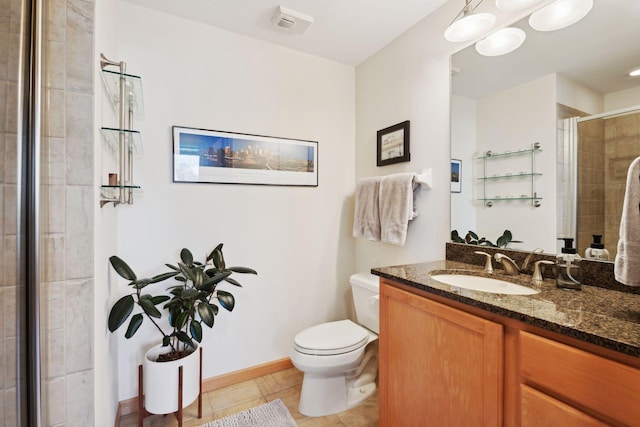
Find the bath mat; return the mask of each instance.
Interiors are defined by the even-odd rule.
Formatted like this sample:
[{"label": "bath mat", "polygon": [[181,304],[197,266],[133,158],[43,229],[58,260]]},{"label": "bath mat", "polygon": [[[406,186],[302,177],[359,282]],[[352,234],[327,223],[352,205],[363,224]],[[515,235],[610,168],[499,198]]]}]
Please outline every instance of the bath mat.
[{"label": "bath mat", "polygon": [[284,404],[279,398],[268,403],[242,411],[205,424],[199,427],[297,427],[297,424]]}]

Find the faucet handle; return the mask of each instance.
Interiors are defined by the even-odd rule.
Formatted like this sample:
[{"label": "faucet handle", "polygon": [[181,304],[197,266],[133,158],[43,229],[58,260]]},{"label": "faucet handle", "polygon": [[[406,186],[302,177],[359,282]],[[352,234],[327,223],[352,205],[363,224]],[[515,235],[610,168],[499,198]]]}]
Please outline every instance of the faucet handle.
[{"label": "faucet handle", "polygon": [[493,272],[492,261],[492,256],[488,253],[481,251],[474,251],[475,254],[484,255],[486,258],[485,264],[484,271],[488,273],[492,273]]},{"label": "faucet handle", "polygon": [[532,277],[532,281],[535,285],[536,284],[542,283],[543,279],[542,275],[542,271],[544,267],[544,265],[553,265],[554,263],[553,261],[545,260],[540,260],[534,263],[534,269]]}]

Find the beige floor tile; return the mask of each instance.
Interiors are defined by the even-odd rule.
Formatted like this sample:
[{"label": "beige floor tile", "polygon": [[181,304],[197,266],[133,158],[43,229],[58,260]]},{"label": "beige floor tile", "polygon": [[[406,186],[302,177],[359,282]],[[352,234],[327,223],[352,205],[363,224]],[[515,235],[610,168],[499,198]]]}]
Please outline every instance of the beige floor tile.
[{"label": "beige floor tile", "polygon": [[302,383],[303,373],[295,368],[288,369],[264,376],[256,379],[256,382],[262,393],[265,396],[274,394],[292,387],[300,387]]},{"label": "beige floor tile", "polygon": [[209,392],[207,394],[211,408],[214,413],[226,408],[240,405],[246,402],[261,399],[263,396],[255,380],[250,380]]},{"label": "beige floor tile", "polygon": [[294,419],[297,420],[305,418],[305,416],[298,411],[298,406],[300,394],[300,388],[296,387],[291,387],[280,392],[265,396],[269,402],[278,398],[282,400],[285,405],[289,410]]},{"label": "beige floor tile", "polygon": [[[203,418],[197,419],[197,404],[195,403],[185,409],[183,427],[197,427],[210,421],[280,398],[287,407],[300,427],[374,427],[378,425],[378,406],[377,393],[362,404],[348,411],[323,417],[307,417],[299,413],[298,406],[303,373],[294,368],[283,371],[206,393],[203,397]],[[172,415],[165,416],[155,415],[145,419],[144,427],[172,427],[177,426],[177,422]],[[137,427],[137,414],[133,413],[120,418],[120,427]]]},{"label": "beige floor tile", "polygon": [[378,426],[378,405],[377,392],[361,404],[350,410],[337,414],[340,419],[346,426],[353,427],[373,427]]},{"label": "beige floor tile", "polygon": [[213,415],[213,419],[218,419],[247,409],[267,403],[267,400],[263,398],[259,398],[254,400],[246,401],[237,405],[221,409],[214,411]]},{"label": "beige floor tile", "polygon": [[299,427],[352,427],[343,423],[341,419],[336,415],[329,415],[329,416],[309,418],[309,417],[297,420],[296,421]]}]

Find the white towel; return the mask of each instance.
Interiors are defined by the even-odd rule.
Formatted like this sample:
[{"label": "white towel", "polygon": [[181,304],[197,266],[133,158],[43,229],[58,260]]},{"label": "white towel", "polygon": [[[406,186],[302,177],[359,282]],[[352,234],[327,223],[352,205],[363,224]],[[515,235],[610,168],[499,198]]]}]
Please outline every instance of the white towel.
[{"label": "white towel", "polygon": [[417,216],[416,205],[416,197],[414,197],[414,191],[419,187],[414,182],[414,173],[401,173],[386,176],[381,179],[380,186],[380,197],[379,201],[380,207],[381,241],[401,246],[405,244],[408,226],[408,222]]},{"label": "white towel", "polygon": [[355,207],[353,231],[353,236],[367,239],[373,241],[380,241],[381,234],[379,210],[379,189],[381,177],[373,177],[360,180],[357,185],[355,199]]},{"label": "white towel", "polygon": [[622,214],[620,228],[620,233],[614,270],[615,278],[619,282],[629,286],[640,286],[640,156],[631,163],[628,173]]}]

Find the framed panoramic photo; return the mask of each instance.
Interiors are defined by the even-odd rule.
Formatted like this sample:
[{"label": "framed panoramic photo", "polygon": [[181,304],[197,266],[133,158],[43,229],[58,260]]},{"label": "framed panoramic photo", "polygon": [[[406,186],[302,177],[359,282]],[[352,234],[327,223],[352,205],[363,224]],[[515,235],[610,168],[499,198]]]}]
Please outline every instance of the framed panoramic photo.
[{"label": "framed panoramic photo", "polygon": [[455,159],[451,159],[451,192],[456,193],[461,193],[461,160]]},{"label": "framed panoramic photo", "polygon": [[318,186],[318,142],[248,134],[173,126],[173,182],[221,183],[296,186]]},{"label": "framed panoramic photo", "polygon": [[377,166],[381,166],[410,161],[409,143],[410,133],[410,122],[406,121],[381,130],[377,131]]}]

